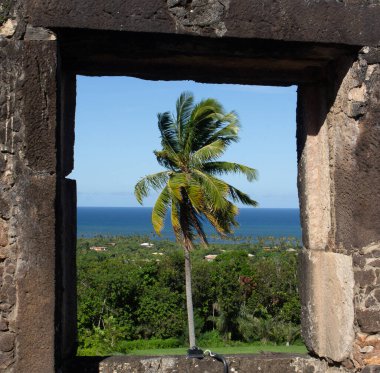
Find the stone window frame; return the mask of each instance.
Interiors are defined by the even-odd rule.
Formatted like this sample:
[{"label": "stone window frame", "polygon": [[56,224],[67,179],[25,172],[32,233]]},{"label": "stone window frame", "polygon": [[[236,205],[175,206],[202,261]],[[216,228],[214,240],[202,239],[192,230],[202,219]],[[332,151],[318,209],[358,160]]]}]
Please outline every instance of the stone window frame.
[{"label": "stone window frame", "polygon": [[[136,53],[133,60],[116,50],[126,43],[125,39],[118,39],[108,50],[108,60],[102,61],[97,50],[100,44],[102,49],[110,36],[108,32],[98,33],[99,39],[89,41],[87,58],[79,58],[77,53],[81,44],[72,33],[58,34],[61,43],[61,139],[60,144],[61,176],[69,174],[73,166],[75,91],[75,74],[102,75],[115,74],[144,78],[152,80],[160,79],[177,80],[189,79],[201,82],[210,82],[276,85],[298,84],[297,119],[298,181],[304,245],[306,249],[301,256],[300,270],[303,284],[301,288],[302,304],[303,332],[308,348],[320,356],[336,361],[342,361],[348,357],[354,337],[353,280],[352,257],[331,250],[331,189],[329,159],[330,146],[328,123],[329,112],[338,94],[338,88],[352,64],[358,51],[357,47],[328,47],[328,58],[317,63],[293,61],[295,68],[277,68],[276,62],[289,59],[296,49],[301,50],[302,57],[308,57],[312,48],[324,50],[325,46],[274,41],[256,42],[262,51],[257,56],[255,48],[245,49],[245,60],[240,57],[232,57],[237,50],[242,51],[247,45],[243,42],[237,47],[230,42],[210,40],[200,43],[196,38],[187,36],[139,35],[132,48]],[[76,334],[75,318],[73,310],[75,306],[74,287],[71,281],[75,276],[74,254],[61,257],[62,277],[64,290],[59,304],[62,311],[62,356],[63,360],[73,355],[76,346],[73,342]],[[60,186],[62,213],[62,248],[71,247],[75,241],[75,233],[73,229],[75,206],[75,181],[62,178]],[[196,47],[192,66],[180,59],[182,51],[175,50],[176,39],[183,40]],[[339,297],[341,308],[329,308],[330,293],[320,293],[328,288],[327,283],[346,290]],[[272,58],[273,51],[277,53],[284,54],[268,68],[263,68],[262,56]],[[149,37],[153,37],[158,47],[146,56],[142,46],[146,44]],[[223,68],[224,63],[238,64],[238,59],[243,60],[242,67],[237,67],[238,72]],[[209,76],[209,65],[225,75]],[[330,309],[329,315],[346,315],[342,318],[326,318],[325,307]],[[216,61],[210,61],[209,53],[205,51],[209,47],[216,56]],[[217,52],[219,42],[226,46],[226,53]],[[331,324],[340,329],[342,333],[331,333]],[[252,75],[248,78],[243,74],[251,69]],[[172,54],[176,57],[174,62],[168,62]],[[187,49],[187,56],[191,61],[192,53]],[[343,273],[336,273],[337,268],[343,268]],[[247,63],[247,59],[252,61],[253,69]],[[85,66],[88,60],[94,63],[90,66]],[[65,253],[74,251],[64,249]],[[321,286],[315,284],[318,280]]]},{"label": "stone window frame", "polygon": [[[301,256],[301,284],[303,332],[308,349],[319,359],[352,369],[376,363],[376,358],[367,342],[375,343],[379,329],[378,304],[374,298],[380,275],[376,259],[379,255],[380,210],[374,196],[380,193],[379,156],[372,144],[378,144],[378,109],[380,93],[380,57],[378,48],[353,45],[351,28],[347,45],[338,44],[335,33],[332,44],[319,39],[315,29],[310,41],[273,40],[270,32],[266,40],[249,35],[245,40],[231,36],[221,38],[178,34],[173,30],[166,32],[121,32],[79,28],[75,30],[48,26],[51,30],[24,24],[16,30],[13,20],[0,41],[0,104],[6,109],[0,113],[0,119],[5,125],[1,132],[1,167],[3,187],[0,238],[2,249],[4,273],[7,280],[3,297],[8,301],[2,311],[9,316],[6,322],[1,322],[2,333],[0,343],[8,361],[14,360],[15,371],[49,372],[60,369],[75,358],[76,347],[75,240],[75,220],[76,198],[75,182],[66,178],[72,170],[73,160],[75,97],[75,74],[102,75],[112,74],[140,77],[153,80],[157,78],[172,80],[188,78],[196,81],[276,85],[298,84],[297,120],[298,181],[305,252]],[[223,25],[218,25],[218,31],[223,32]]]}]

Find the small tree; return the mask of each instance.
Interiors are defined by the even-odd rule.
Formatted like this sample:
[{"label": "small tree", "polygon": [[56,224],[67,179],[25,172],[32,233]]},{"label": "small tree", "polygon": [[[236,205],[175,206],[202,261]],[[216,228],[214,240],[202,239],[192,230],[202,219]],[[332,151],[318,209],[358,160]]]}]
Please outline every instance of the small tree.
[{"label": "small tree", "polygon": [[158,235],[163,230],[165,217],[170,210],[171,222],[177,242],[181,244],[184,250],[185,260],[185,268],[186,294],[190,347],[196,347],[192,297],[190,252],[193,248],[194,239],[198,237],[203,245],[207,245],[207,239],[201,222],[206,218],[221,236],[232,233],[231,227],[238,225],[235,218],[239,210],[231,201],[253,206],[258,204],[247,195],[215,176],[230,173],[243,173],[250,182],[256,179],[256,170],[240,164],[215,160],[221,157],[230,143],[238,141],[239,122],[236,113],[232,112],[226,113],[220,103],[214,99],[208,98],[194,105],[193,94],[184,91],[176,102],[176,115],[172,115],[168,112],[158,114],[158,125],[161,135],[162,150],[154,151],[158,163],[167,170],[143,177],[135,186],[135,196],[140,204],[152,189],[161,192],[153,208],[152,215],[152,224]]}]

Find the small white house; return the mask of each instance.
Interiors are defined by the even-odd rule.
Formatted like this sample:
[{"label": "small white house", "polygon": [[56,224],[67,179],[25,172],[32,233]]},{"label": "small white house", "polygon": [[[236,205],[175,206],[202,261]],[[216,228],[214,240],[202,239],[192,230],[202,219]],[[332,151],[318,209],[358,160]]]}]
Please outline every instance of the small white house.
[{"label": "small white house", "polygon": [[149,248],[154,246],[154,244],[146,242],[142,243],[141,242],[140,246],[146,247],[150,247]]},{"label": "small white house", "polygon": [[90,247],[90,250],[98,252],[103,252],[107,250],[107,248],[102,246],[94,246]]},{"label": "small white house", "polygon": [[214,259],[218,256],[214,254],[209,254],[208,256],[207,254],[204,258],[205,260],[210,262],[211,261],[216,260]]}]

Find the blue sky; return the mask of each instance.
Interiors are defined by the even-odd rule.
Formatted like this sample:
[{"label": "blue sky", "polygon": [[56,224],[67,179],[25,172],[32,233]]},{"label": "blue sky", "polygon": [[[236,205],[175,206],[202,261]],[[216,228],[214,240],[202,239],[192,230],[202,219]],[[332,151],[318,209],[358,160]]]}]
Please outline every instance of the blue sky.
[{"label": "blue sky", "polygon": [[[157,112],[175,111],[175,102],[182,91],[192,91],[196,101],[208,97],[216,98],[221,102],[227,111],[234,110],[238,113],[241,123],[240,142],[231,146],[222,159],[242,163],[257,169],[259,173],[259,180],[251,184],[241,176],[226,176],[225,180],[246,192],[264,208],[281,207],[298,207],[298,200],[296,184],[296,143],[295,139],[296,123],[296,87],[279,87],[249,86],[225,84],[203,84],[190,81],[169,82],[159,81],[148,81],[125,77],[77,77],[76,135],[75,142],[75,169],[69,177],[77,180],[78,198],[78,206],[139,206],[133,194],[133,187],[140,177],[160,170],[152,151],[160,148],[160,140],[157,125]],[[157,195],[153,194],[145,200],[144,206],[152,206]]]}]

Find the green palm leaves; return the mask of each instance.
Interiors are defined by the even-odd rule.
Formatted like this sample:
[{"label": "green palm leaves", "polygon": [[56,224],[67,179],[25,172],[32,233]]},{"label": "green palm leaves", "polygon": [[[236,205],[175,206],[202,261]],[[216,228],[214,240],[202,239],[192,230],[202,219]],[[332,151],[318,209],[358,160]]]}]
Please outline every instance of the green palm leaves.
[{"label": "green palm leaves", "polygon": [[159,235],[164,226],[165,218],[170,211],[171,223],[178,240],[186,239],[191,241],[195,236],[200,237],[202,242],[207,243],[206,237],[203,230],[202,222],[206,219],[210,222],[219,234],[224,235],[232,232],[232,227],[237,225],[235,218],[238,211],[233,202],[238,202],[256,207],[257,203],[246,194],[217,177],[229,173],[236,173],[245,175],[248,181],[256,180],[256,171],[252,168],[240,164],[222,161],[217,161],[225,152],[230,142],[238,142],[239,122],[235,112],[226,113],[219,102],[210,98],[194,104],[193,94],[184,91],[176,102],[176,114],[172,115],[168,112],[158,114],[158,125],[161,135],[161,141],[162,149],[154,152],[159,164],[168,170],[143,177],[135,186],[135,193],[137,200],[141,203],[151,190],[161,191],[152,212],[152,222],[155,230]]}]

